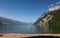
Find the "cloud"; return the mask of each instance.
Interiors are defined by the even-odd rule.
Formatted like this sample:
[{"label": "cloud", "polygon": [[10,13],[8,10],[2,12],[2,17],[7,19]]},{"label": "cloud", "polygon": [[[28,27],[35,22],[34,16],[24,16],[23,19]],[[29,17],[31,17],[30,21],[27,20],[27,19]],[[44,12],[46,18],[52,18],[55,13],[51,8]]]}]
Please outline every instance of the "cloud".
[{"label": "cloud", "polygon": [[53,6],[53,4],[50,5]]},{"label": "cloud", "polygon": [[59,4],[60,2],[60,1],[58,2]]},{"label": "cloud", "polygon": [[58,2],[55,3],[58,4]]}]

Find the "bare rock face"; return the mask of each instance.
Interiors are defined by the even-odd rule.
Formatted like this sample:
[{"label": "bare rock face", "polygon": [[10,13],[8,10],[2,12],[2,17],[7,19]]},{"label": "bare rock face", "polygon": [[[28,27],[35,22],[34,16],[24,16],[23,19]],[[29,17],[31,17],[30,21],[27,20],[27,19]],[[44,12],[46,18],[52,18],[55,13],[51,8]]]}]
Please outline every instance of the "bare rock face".
[{"label": "bare rock face", "polygon": [[49,8],[47,12],[45,13],[40,17],[38,19],[34,24],[40,26],[40,29],[41,27],[42,31],[47,32],[49,30],[53,30],[53,32],[60,32],[60,6],[56,6],[52,8]]},{"label": "bare rock face", "polygon": [[49,23],[48,23],[53,17],[53,15],[47,15],[46,17],[41,20],[39,24],[40,24],[40,28],[41,26],[45,28],[43,30],[47,31]]}]

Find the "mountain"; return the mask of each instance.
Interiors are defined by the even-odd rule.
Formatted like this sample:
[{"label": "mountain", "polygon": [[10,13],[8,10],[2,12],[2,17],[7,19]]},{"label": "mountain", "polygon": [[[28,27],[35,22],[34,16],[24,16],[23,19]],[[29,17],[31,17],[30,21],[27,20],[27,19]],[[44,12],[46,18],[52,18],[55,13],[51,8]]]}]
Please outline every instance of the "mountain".
[{"label": "mountain", "polygon": [[44,32],[50,31],[54,33],[60,33],[60,6],[54,6],[56,7],[49,8],[47,12],[45,12],[42,16],[38,18],[36,22],[33,24],[40,26],[41,29],[42,27],[42,31],[46,31]]},{"label": "mountain", "polygon": [[17,25],[26,24],[26,23],[14,20],[3,17],[0,17],[0,25]]}]

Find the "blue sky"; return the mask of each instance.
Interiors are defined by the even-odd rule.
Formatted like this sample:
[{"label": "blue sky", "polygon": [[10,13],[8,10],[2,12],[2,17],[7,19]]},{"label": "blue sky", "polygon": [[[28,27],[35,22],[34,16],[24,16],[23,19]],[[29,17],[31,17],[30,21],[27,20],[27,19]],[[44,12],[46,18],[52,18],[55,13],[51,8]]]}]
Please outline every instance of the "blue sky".
[{"label": "blue sky", "polygon": [[0,0],[0,16],[5,17],[16,20],[24,22],[32,22],[32,23],[36,21],[48,8],[49,5],[54,4],[60,0]]}]

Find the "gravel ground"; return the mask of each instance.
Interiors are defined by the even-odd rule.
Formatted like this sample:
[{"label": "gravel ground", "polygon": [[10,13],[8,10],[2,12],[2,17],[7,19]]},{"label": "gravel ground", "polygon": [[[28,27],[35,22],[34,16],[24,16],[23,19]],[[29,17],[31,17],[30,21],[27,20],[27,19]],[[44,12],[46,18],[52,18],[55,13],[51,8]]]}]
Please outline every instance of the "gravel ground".
[{"label": "gravel ground", "polygon": [[60,34],[20,34],[11,33],[7,34],[0,34],[0,38],[19,38],[26,37],[37,36],[56,36],[60,37]]}]

